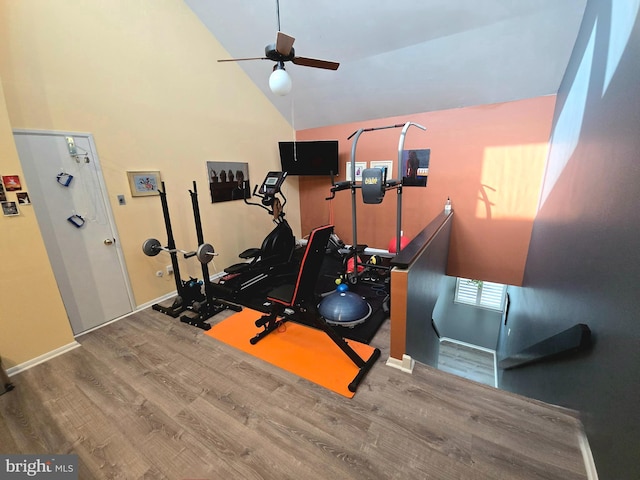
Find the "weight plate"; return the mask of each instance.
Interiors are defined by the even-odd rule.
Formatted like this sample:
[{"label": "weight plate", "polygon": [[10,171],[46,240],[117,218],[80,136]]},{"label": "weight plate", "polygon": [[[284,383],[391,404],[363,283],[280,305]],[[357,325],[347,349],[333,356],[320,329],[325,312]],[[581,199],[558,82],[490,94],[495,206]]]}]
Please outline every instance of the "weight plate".
[{"label": "weight plate", "polygon": [[149,238],[143,242],[142,249],[144,254],[148,256],[155,256],[159,254],[161,250],[161,244],[158,240],[153,238]]},{"label": "weight plate", "polygon": [[211,244],[205,243],[198,247],[196,254],[196,256],[200,263],[206,264],[212,261],[215,252],[214,248]]}]

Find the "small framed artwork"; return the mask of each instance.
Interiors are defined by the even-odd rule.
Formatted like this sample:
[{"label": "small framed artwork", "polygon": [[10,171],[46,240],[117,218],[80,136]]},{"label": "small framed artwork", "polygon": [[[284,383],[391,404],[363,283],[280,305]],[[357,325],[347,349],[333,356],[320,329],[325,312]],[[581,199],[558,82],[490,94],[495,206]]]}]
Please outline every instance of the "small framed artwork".
[{"label": "small framed artwork", "polygon": [[2,182],[0,182],[0,201],[5,201],[7,200],[5,190],[4,192],[4,187]]},{"label": "small framed artwork", "polygon": [[2,180],[4,187],[6,191],[17,191],[22,189],[19,176],[17,175],[9,175],[7,176],[2,176]]},{"label": "small framed artwork", "polygon": [[10,201],[4,201],[0,202],[4,216],[12,216],[19,215],[19,211],[16,202]]},{"label": "small framed artwork", "polygon": [[16,194],[18,202],[18,204],[23,205],[27,205],[31,204],[29,196],[27,192],[17,192]]},{"label": "small framed artwork", "polygon": [[[355,162],[355,181],[362,181],[362,171],[367,168],[367,162]],[[351,162],[347,162],[345,171],[346,173],[346,181],[352,181],[352,175]]]},{"label": "small framed artwork", "polygon": [[386,178],[389,180],[394,178],[393,165],[393,160],[382,160],[378,161],[369,161],[369,168],[381,168],[386,169]]},{"label": "small framed artwork", "polygon": [[404,186],[410,186],[427,187],[427,182],[429,169],[430,155],[430,149],[419,149],[417,150],[403,150],[402,155],[402,169],[403,173],[402,184]]},{"label": "small framed artwork", "polygon": [[129,171],[127,174],[132,197],[145,196],[158,195],[161,184],[160,171]]}]

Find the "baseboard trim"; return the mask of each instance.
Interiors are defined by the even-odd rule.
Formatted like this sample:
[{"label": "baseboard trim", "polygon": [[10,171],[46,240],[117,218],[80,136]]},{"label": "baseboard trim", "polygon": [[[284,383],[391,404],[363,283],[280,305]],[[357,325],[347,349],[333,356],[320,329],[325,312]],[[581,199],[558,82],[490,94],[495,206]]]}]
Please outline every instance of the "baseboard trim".
[{"label": "baseboard trim", "polygon": [[408,354],[403,354],[403,358],[401,360],[393,357],[389,357],[386,362],[386,365],[390,367],[395,368],[407,373],[412,373],[415,363],[415,362]]},{"label": "baseboard trim", "polygon": [[[133,311],[104,323],[93,328],[85,331],[75,336],[75,338],[81,337],[81,336],[94,331],[125,318],[133,314],[146,309],[156,304],[164,302],[176,296],[178,291],[174,290],[162,296],[150,301],[143,304],[137,306]],[[220,272],[210,276],[210,281],[214,281],[227,274],[224,272]]]},{"label": "baseboard trim", "polygon": [[490,349],[485,347],[469,343],[443,336],[439,340],[440,342],[445,341],[463,346],[474,349],[489,353],[495,354],[496,353],[494,349]]},{"label": "baseboard trim", "polygon": [[65,353],[81,346],[78,342],[75,341],[51,351],[32,359],[10,368],[6,372],[8,376],[11,376],[20,373]]},{"label": "baseboard trim", "polygon": [[[73,342],[58,348],[32,359],[7,369],[7,375],[10,376],[20,373],[74,349],[82,345],[76,341]],[[76,339],[86,334],[118,321],[131,315],[147,308],[156,303],[162,302],[175,296],[178,292],[174,291],[156,299],[138,306],[131,312],[119,317],[104,323],[86,331],[74,336]]]},{"label": "baseboard trim", "polygon": [[587,475],[588,480],[598,480],[598,476],[596,468],[595,463],[589,443],[585,432],[581,432],[579,435],[579,442]]},{"label": "baseboard trim", "polygon": [[[65,353],[81,346],[77,340],[35,358],[22,363],[13,367],[7,369],[7,375],[11,376],[29,369],[37,365],[45,362],[57,356]],[[160,303],[172,298],[178,294],[175,290],[156,299],[137,306],[133,311],[109,321],[74,336],[76,339],[86,334],[118,321],[140,311],[150,307],[156,303]],[[220,272],[209,277],[212,282],[225,275],[225,272]]]},{"label": "baseboard trim", "polygon": [[[134,311],[126,315],[119,318],[118,319],[126,317],[126,316],[141,310],[143,310],[157,303],[161,303],[174,297],[177,295],[177,291],[173,290],[167,294],[145,303],[137,306]],[[216,279],[217,280],[227,274],[223,271],[210,276],[210,281],[216,283]]]}]

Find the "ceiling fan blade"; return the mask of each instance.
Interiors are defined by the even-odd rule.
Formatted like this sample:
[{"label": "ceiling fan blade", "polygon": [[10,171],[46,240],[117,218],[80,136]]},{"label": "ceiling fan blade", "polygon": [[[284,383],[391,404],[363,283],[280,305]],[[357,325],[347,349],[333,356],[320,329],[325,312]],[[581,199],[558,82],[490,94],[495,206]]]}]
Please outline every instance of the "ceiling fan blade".
[{"label": "ceiling fan blade", "polygon": [[293,63],[297,65],[319,68],[333,70],[337,70],[340,64],[336,62],[322,60],[303,57],[296,57],[292,59]]},{"label": "ceiling fan blade", "polygon": [[266,57],[252,57],[248,58],[240,58],[222,59],[218,59],[217,62],[232,62],[250,60],[268,60],[268,58]]},{"label": "ceiling fan blade", "polygon": [[290,54],[295,38],[283,33],[279,31],[277,33],[276,45],[275,50],[282,55],[286,57]]}]

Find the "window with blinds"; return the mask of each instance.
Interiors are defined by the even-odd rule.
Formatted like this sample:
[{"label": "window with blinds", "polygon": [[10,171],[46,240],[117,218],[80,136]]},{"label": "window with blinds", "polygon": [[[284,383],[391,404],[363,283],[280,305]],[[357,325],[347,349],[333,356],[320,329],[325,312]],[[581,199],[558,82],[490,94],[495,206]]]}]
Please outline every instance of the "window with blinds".
[{"label": "window with blinds", "polygon": [[503,312],[505,303],[507,285],[491,282],[474,280],[463,278],[457,278],[454,302],[461,303]]}]

